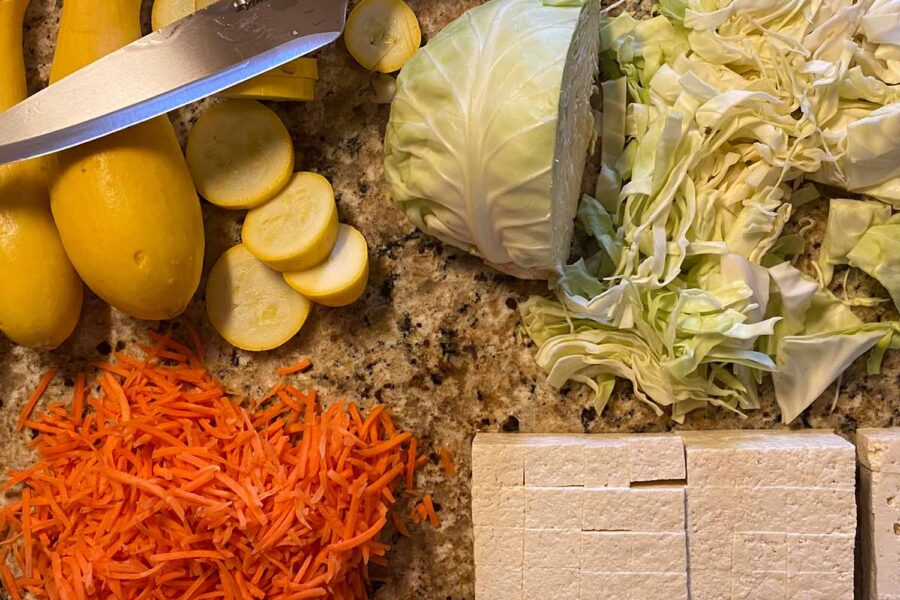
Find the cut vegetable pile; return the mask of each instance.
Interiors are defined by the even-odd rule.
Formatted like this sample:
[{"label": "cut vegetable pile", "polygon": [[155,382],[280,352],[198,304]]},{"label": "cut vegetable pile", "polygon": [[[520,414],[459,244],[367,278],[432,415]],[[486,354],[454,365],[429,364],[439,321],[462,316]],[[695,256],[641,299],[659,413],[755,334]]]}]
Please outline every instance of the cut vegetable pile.
[{"label": "cut vegetable pile", "polygon": [[241,231],[242,241],[219,257],[207,280],[206,304],[211,323],[227,342],[246,351],[267,351],[285,344],[301,330],[309,315],[312,302],[331,307],[350,305],[364,294],[369,272],[368,249],[364,236],[351,227],[340,224],[332,184],[316,172],[293,172],[294,152],[290,135],[276,114],[258,101],[228,100],[209,108],[198,120],[188,137],[187,158],[196,186],[209,202],[228,209],[250,208]]},{"label": "cut vegetable pile", "polygon": [[[891,0],[809,2],[805,0],[719,1],[663,0],[659,17],[641,21],[626,14],[604,22],[601,35],[601,70],[608,79],[603,85],[602,168],[595,198],[583,198],[577,220],[591,239],[578,262],[561,270],[559,302],[535,297],[521,307],[526,328],[540,347],[537,359],[555,385],[577,380],[595,388],[597,409],[604,408],[617,377],[632,381],[636,396],[657,409],[672,405],[672,417],[680,422],[689,411],[711,404],[738,411],[759,407],[757,387],[770,374],[785,423],[797,417],[858,357],[870,350],[869,373],[878,373],[885,350],[900,346],[897,322],[863,323],[848,305],[874,303],[874,299],[839,299],[825,289],[835,265],[849,264],[865,270],[900,300],[900,221],[892,212],[900,203],[900,3]],[[820,281],[803,274],[790,260],[805,249],[803,233],[782,234],[795,208],[819,197],[813,181],[865,195],[865,200],[832,200],[825,241],[820,254]]]},{"label": "cut vegetable pile", "polygon": [[[0,491],[22,484],[22,497],[0,510],[0,581],[15,600],[27,594],[52,599],[207,598],[243,599],[366,598],[367,564],[383,564],[388,547],[379,540],[389,517],[405,532],[403,522],[392,510],[399,485],[412,489],[415,470],[428,458],[416,456],[416,442],[408,432],[398,431],[382,405],[363,417],[355,405],[341,400],[322,411],[313,391],[301,391],[283,380],[254,409],[237,404],[204,368],[195,352],[167,336],[154,335],[155,343],[141,360],[121,353],[114,364],[102,364],[95,396],[82,375],[77,378],[71,407],[50,404],[46,413],[31,420],[29,414],[54,373],[50,372],[25,409],[21,424],[40,433],[32,443],[40,455],[39,463],[26,471],[12,474]],[[284,370],[284,374],[307,368],[309,360]],[[9,569],[7,558],[11,555],[15,568]],[[425,514],[437,521],[433,508]]]}]

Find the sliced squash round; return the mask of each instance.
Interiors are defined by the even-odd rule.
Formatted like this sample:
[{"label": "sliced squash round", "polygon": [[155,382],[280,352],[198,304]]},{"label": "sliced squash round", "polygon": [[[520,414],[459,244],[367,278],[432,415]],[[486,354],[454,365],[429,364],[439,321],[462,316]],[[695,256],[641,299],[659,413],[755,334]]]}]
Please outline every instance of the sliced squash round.
[{"label": "sliced squash round", "polygon": [[151,26],[154,31],[165,28],[169,25],[186,17],[195,11],[195,5],[194,0],[155,0],[153,4],[151,15]]},{"label": "sliced squash round", "polygon": [[331,307],[347,306],[360,298],[364,292],[368,281],[369,269],[368,250],[366,240],[357,229],[341,223],[336,242],[328,259],[319,265],[304,271],[285,273],[283,278],[292,288],[318,304]]},{"label": "sliced squash round", "polygon": [[260,205],[275,196],[287,183],[293,173],[294,159],[293,144],[285,125],[273,111],[258,102],[241,100],[229,100],[213,106],[201,115],[188,136],[186,156],[197,190],[208,201],[223,208],[234,209],[247,209]]},{"label": "sliced squash round", "polygon": [[242,241],[249,251],[272,268],[281,271],[298,271],[308,269],[324,261],[330,254],[338,235],[338,217],[332,185],[323,176],[313,173],[301,172],[295,174],[284,189],[270,201],[248,212],[242,230]]},{"label": "sliced squash round", "polygon": [[258,260],[242,245],[237,245],[224,253],[210,272],[206,292],[206,306],[211,323],[224,339],[236,347],[248,351],[265,351],[281,346],[297,334],[307,320],[311,307],[310,301],[286,284],[280,273],[274,271]]},{"label": "sliced squash round", "polygon": [[347,20],[344,36],[346,47],[355,60],[366,69],[384,73],[390,73],[398,70],[415,54],[421,43],[421,30],[415,14],[409,6],[401,0],[362,0],[353,10]]}]

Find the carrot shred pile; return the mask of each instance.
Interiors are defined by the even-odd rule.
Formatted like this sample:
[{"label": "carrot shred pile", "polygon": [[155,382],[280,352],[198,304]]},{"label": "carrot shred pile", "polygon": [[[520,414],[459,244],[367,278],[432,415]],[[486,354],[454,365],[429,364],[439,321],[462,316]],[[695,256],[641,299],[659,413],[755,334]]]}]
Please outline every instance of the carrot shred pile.
[{"label": "carrot shred pile", "polygon": [[[394,510],[395,492],[403,482],[411,489],[414,473],[424,458],[416,456],[416,439],[398,430],[381,404],[364,417],[356,405],[342,400],[322,410],[313,391],[302,391],[282,381],[256,409],[234,402],[202,365],[197,352],[169,337],[153,333],[154,345],[142,347],[147,357],[139,359],[117,352],[115,362],[99,364],[96,393],[78,376],[70,407],[52,403],[41,416],[31,419],[31,413],[54,374],[46,376],[22,412],[21,423],[40,432],[32,443],[39,453],[39,462],[25,472],[11,472],[0,493],[23,483],[21,498],[0,510],[0,583],[17,600],[27,593],[53,600],[123,599],[242,599],[299,600],[310,598],[367,599],[368,564],[384,564],[388,547],[379,538],[389,519],[404,536],[409,533]],[[281,373],[289,374],[309,367],[302,361]],[[428,518],[436,518],[428,496]]]}]

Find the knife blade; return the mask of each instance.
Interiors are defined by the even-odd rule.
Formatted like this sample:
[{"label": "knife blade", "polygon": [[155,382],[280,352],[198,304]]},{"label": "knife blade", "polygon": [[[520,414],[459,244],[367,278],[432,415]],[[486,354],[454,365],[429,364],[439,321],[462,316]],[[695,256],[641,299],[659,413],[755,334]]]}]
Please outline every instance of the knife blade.
[{"label": "knife blade", "polygon": [[134,125],[228,88],[311,52],[336,40],[342,34],[348,0],[222,0],[104,57],[41,91],[0,115],[0,165],[60,151]]}]

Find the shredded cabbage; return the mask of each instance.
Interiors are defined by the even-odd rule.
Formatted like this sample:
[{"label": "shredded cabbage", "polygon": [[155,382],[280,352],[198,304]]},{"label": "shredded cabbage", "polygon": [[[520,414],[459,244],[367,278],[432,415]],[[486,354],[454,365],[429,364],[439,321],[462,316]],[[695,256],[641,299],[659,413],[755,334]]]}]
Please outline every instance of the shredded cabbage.
[{"label": "shredded cabbage", "polygon": [[[900,346],[900,323],[864,324],[843,301],[824,289],[835,265],[852,264],[876,278],[900,301],[900,222],[890,212],[900,201],[900,0],[661,0],[660,16],[640,21],[627,14],[605,21],[601,28],[601,67],[609,79],[603,85],[601,169],[595,196],[583,198],[576,220],[591,239],[577,262],[559,270],[559,302],[536,297],[521,306],[525,329],[540,347],[536,358],[555,386],[573,380],[593,387],[598,411],[605,407],[617,377],[630,381],[637,397],[659,410],[671,406],[672,418],[680,422],[692,410],[712,405],[739,412],[759,406],[757,390],[764,377],[771,376],[785,423],[797,417],[857,358],[874,347],[868,370],[876,373],[885,350]],[[787,261],[804,250],[802,234],[782,235],[794,209],[819,197],[811,182],[825,183],[867,195],[868,200],[834,200],[819,263],[824,281],[816,282]]]}]

